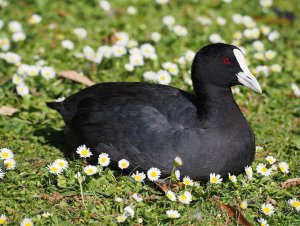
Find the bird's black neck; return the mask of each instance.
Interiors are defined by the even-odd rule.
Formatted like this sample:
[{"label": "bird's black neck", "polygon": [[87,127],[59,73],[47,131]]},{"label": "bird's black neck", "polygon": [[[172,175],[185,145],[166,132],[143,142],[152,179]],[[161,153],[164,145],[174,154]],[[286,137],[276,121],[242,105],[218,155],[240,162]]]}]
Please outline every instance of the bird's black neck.
[{"label": "bird's black neck", "polygon": [[207,124],[216,125],[224,124],[225,125],[230,122],[234,121],[238,123],[241,120],[245,120],[245,119],[234,99],[232,92],[230,87],[217,87],[213,85],[206,84],[200,83],[194,83],[194,87],[198,100],[198,115],[201,122],[205,122],[207,127]]}]

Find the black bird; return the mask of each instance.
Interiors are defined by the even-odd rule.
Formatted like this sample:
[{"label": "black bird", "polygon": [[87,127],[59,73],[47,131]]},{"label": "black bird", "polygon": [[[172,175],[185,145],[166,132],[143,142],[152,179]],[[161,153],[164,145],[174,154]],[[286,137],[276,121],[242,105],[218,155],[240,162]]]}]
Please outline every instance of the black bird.
[{"label": "black bird", "polygon": [[236,175],[243,172],[245,166],[250,165],[254,158],[255,152],[255,141],[253,132],[235,101],[231,90],[232,86],[242,84],[257,92],[261,93],[261,87],[246,65],[243,53],[236,46],[218,43],[205,46],[196,53],[192,66],[191,72],[195,95],[173,87],[162,85],[138,82],[134,83],[117,82],[97,84],[87,88],[67,98],[61,102],[53,102],[47,103],[49,107],[58,111],[66,123],[69,139],[74,150],[80,145],[84,144],[91,148],[93,155],[87,160],[96,165],[99,154],[104,152],[109,154],[113,167],[117,167],[117,162],[121,159],[126,159],[131,163],[127,173],[134,169],[145,171],[152,167],[160,168],[163,178],[170,175],[175,157],[178,156],[182,158],[184,164],[179,168],[182,176],[187,175],[196,180],[200,179],[205,180],[209,179],[210,173],[217,173],[226,176],[230,173]]}]

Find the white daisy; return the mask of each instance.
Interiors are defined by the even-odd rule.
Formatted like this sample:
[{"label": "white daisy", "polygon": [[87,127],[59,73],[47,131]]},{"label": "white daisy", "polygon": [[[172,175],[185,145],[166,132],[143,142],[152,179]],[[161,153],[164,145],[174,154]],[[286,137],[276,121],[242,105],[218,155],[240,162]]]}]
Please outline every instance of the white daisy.
[{"label": "white daisy", "polygon": [[135,55],[130,55],[129,59],[130,65],[135,66],[143,66],[144,64],[144,59],[142,55],[134,54]]},{"label": "white daisy", "polygon": [[57,175],[61,174],[63,170],[59,165],[53,163],[49,165],[48,166],[49,171],[51,174],[55,174]]},{"label": "white daisy", "polygon": [[119,203],[122,203],[124,200],[123,199],[119,197],[115,197],[115,201]]},{"label": "white daisy", "polygon": [[245,168],[245,172],[249,180],[252,180],[253,176],[253,171],[251,166],[246,166]]},{"label": "white daisy", "polygon": [[174,75],[178,75],[179,70],[177,65],[171,62],[166,62],[162,64],[162,67],[166,70],[171,74]]},{"label": "white daisy", "polygon": [[172,219],[179,218],[180,217],[180,213],[176,210],[167,210],[166,213],[167,217]]},{"label": "white daisy", "polygon": [[82,145],[78,147],[76,151],[76,153],[80,155],[81,158],[85,158],[90,157],[93,155],[89,148],[86,147],[86,145]]},{"label": "white daisy", "polygon": [[5,159],[4,162],[4,167],[8,170],[13,170],[14,169],[16,165],[16,161],[13,159]]},{"label": "white daisy", "polygon": [[0,179],[3,179],[5,175],[5,174],[1,168],[0,170]]},{"label": "white daisy", "polygon": [[134,66],[132,66],[132,65],[128,63],[124,65],[125,69],[130,72],[132,72],[134,70]]},{"label": "white daisy", "polygon": [[22,26],[20,22],[16,21],[10,21],[8,25],[9,31],[13,32],[11,33],[21,32],[22,30]]},{"label": "white daisy", "polygon": [[225,19],[222,17],[218,16],[216,19],[217,24],[220,26],[224,26],[226,23],[226,19]]},{"label": "white daisy", "polygon": [[9,149],[7,148],[4,148],[0,149],[0,159],[4,160],[8,159],[12,159],[14,156],[13,152]]},{"label": "white daisy", "polygon": [[159,41],[161,38],[161,34],[158,32],[152,32],[151,35],[151,40],[155,42],[159,42]]},{"label": "white daisy", "polygon": [[176,180],[180,180],[180,171],[179,170],[175,170],[175,174]]},{"label": "white daisy", "polygon": [[178,156],[176,156],[174,160],[175,165],[178,166],[182,166],[183,164],[183,163],[182,159]]},{"label": "white daisy", "polygon": [[218,43],[223,41],[220,35],[218,34],[214,34],[216,33],[212,34],[209,36],[209,41],[212,43]]},{"label": "white daisy", "polygon": [[12,38],[13,41],[16,42],[21,42],[25,40],[26,38],[26,37],[25,33],[21,32],[15,32],[17,33],[13,33]]},{"label": "white daisy", "polygon": [[260,0],[260,5],[265,8],[268,8],[272,6],[273,2],[273,0]]},{"label": "white daisy", "polygon": [[130,39],[127,44],[126,46],[130,49],[134,48],[138,46],[138,41],[133,39]]},{"label": "white daisy", "polygon": [[23,77],[17,74],[14,74],[13,77],[12,82],[17,85],[19,85],[23,83],[24,83],[24,81]]},{"label": "white daisy", "polygon": [[42,21],[42,17],[41,16],[37,14],[34,14],[29,18],[28,23],[34,25],[40,23]]},{"label": "white daisy", "polygon": [[1,214],[0,217],[0,225],[2,225],[6,223],[7,219],[6,215],[5,214]]},{"label": "white daisy", "polygon": [[150,168],[147,172],[148,179],[151,181],[155,181],[159,179],[161,174],[161,172],[158,168],[154,167],[151,167],[153,168]]},{"label": "white daisy", "polygon": [[10,40],[7,38],[0,38],[0,48],[4,51],[8,51],[10,48]]},{"label": "white daisy", "polygon": [[278,165],[279,168],[281,172],[285,173],[285,174],[289,173],[289,165],[285,162],[280,162]]},{"label": "white daisy", "polygon": [[282,67],[278,64],[274,64],[270,66],[270,71],[277,73],[280,73],[282,71]]},{"label": "white daisy", "polygon": [[300,211],[300,204],[299,200],[298,200],[295,198],[288,200],[288,203],[298,211]]},{"label": "white daisy", "polygon": [[143,200],[142,196],[141,198],[137,193],[134,193],[132,196],[134,200],[138,202],[142,202]]},{"label": "white daisy", "polygon": [[192,201],[192,196],[190,192],[186,191],[184,193],[178,196],[178,199],[181,203],[188,204]]},{"label": "white daisy", "polygon": [[18,94],[18,95],[23,96],[28,95],[29,93],[29,89],[27,85],[23,83],[20,84],[19,83],[16,87],[16,90]]},{"label": "white daisy", "polygon": [[124,169],[128,168],[130,164],[128,160],[124,159],[121,159],[120,161],[119,159],[118,166],[120,169]]},{"label": "white daisy", "polygon": [[243,16],[239,14],[233,14],[232,17],[233,22],[236,24],[242,24],[243,18]]},{"label": "white daisy", "polygon": [[291,83],[291,88],[295,96],[298,97],[300,96],[300,90],[296,83]]},{"label": "white daisy", "polygon": [[54,78],[56,76],[55,71],[52,67],[42,67],[41,72],[42,77],[43,77],[47,80]]},{"label": "white daisy", "polygon": [[265,55],[266,59],[270,60],[274,58],[277,54],[276,51],[270,50],[269,50],[265,52]]},{"label": "white daisy", "polygon": [[264,214],[269,216],[273,214],[274,212],[274,206],[271,204],[270,203],[266,204],[265,203],[261,205],[261,210]]},{"label": "white daisy", "polygon": [[33,65],[28,65],[27,70],[27,75],[32,76],[36,76],[38,75],[40,71],[40,67]]},{"label": "white daisy", "polygon": [[42,214],[42,217],[47,218],[48,218],[54,214],[48,213],[50,212],[46,212]]},{"label": "white daisy", "polygon": [[126,54],[127,52],[126,48],[123,46],[119,45],[116,45],[112,46],[112,54],[116,57],[120,57]]},{"label": "white daisy", "polygon": [[174,192],[170,190],[166,193],[166,197],[167,196],[169,200],[174,201],[176,201],[176,196]]},{"label": "white daisy", "polygon": [[110,3],[106,0],[100,0],[99,3],[100,6],[104,11],[109,12],[111,11],[111,7]]},{"label": "white daisy", "polygon": [[210,183],[213,184],[218,184],[222,182],[222,179],[220,175],[219,174],[211,173],[210,176]]},{"label": "white daisy", "polygon": [[185,176],[182,181],[184,182],[182,183],[186,186],[192,186],[193,185],[193,181],[190,177],[186,176]]},{"label": "white daisy", "polygon": [[171,76],[170,75],[167,71],[163,70],[159,70],[157,73],[157,80],[159,84],[167,85],[170,84],[171,80]]},{"label": "white daisy", "polygon": [[271,28],[267,26],[263,25],[259,27],[261,28],[260,29],[263,35],[267,35],[271,32]]},{"label": "white daisy", "polygon": [[188,33],[188,31],[186,27],[179,25],[175,25],[173,28],[173,32],[178,36],[186,36]]},{"label": "white daisy", "polygon": [[116,220],[117,218],[117,222],[121,223],[126,221],[127,217],[127,216],[123,214],[124,215],[122,215],[117,216]]},{"label": "white daisy", "polygon": [[176,22],[174,17],[170,15],[166,15],[168,16],[164,16],[162,22],[163,20],[163,24],[167,25],[169,28],[173,27],[173,26],[175,23]]},{"label": "white daisy", "polygon": [[264,176],[270,176],[272,172],[272,168],[268,169],[265,164],[261,163],[259,163],[256,168],[257,172]]},{"label": "white daisy", "polygon": [[93,175],[97,173],[97,167],[92,165],[87,165],[89,166],[84,167],[84,171],[87,175],[91,176],[89,175]]},{"label": "white daisy", "polygon": [[104,45],[98,48],[98,52],[102,53],[102,55],[106,58],[110,58],[112,55],[112,50],[110,46]]},{"label": "white daisy", "polygon": [[83,28],[82,28],[78,27],[80,28],[75,28],[73,31],[73,32],[77,37],[78,39],[82,40],[86,38],[87,36],[87,31]]},{"label": "white daisy", "polygon": [[195,52],[191,50],[187,50],[185,53],[185,58],[188,62],[192,62],[194,58],[196,53]]},{"label": "white daisy", "polygon": [[247,209],[248,205],[247,201],[245,200],[243,200],[240,204],[240,208],[243,209]]},{"label": "white daisy", "polygon": [[105,167],[109,165],[110,163],[110,158],[108,154],[106,153],[101,153],[98,158],[98,164],[99,164]]},{"label": "white daisy", "polygon": [[91,46],[87,45],[85,46],[84,46],[83,50],[83,54],[86,59],[90,61],[94,61],[95,57],[96,54],[94,50]]},{"label": "white daisy", "polygon": [[125,32],[119,32],[115,33],[115,36],[117,40],[115,44],[118,46],[125,46],[127,45],[129,41],[129,37],[127,33]]},{"label": "white daisy", "polygon": [[62,159],[57,159],[54,161],[54,165],[55,164],[59,165],[62,169],[66,169],[68,166],[68,162],[66,160]]},{"label": "white daisy", "polygon": [[133,6],[128,6],[127,11],[128,14],[131,15],[136,15],[137,11],[137,9]]},{"label": "white daisy", "polygon": [[143,76],[145,80],[154,81],[158,80],[157,79],[157,74],[155,72],[151,71],[148,71],[144,72]]},{"label": "white daisy", "polygon": [[146,177],[145,173],[141,172],[141,173],[137,171],[135,171],[137,172],[131,175],[133,176],[131,176],[135,181],[139,182],[143,182]]},{"label": "white daisy", "polygon": [[276,162],[276,158],[275,158],[272,156],[268,156],[265,158],[270,164],[274,164]]},{"label": "white daisy", "polygon": [[156,2],[157,3],[163,5],[167,4],[169,1],[170,0],[155,0]]},{"label": "white daisy", "polygon": [[18,74],[21,75],[25,76],[28,75],[29,67],[30,69],[29,65],[25,64],[21,64],[18,68]]},{"label": "white daisy", "polygon": [[75,49],[74,48],[74,43],[72,41],[68,40],[64,40],[61,42],[61,46],[66,49],[71,50]]},{"label": "white daisy", "polygon": [[5,55],[5,59],[7,63],[12,64],[19,64],[21,60],[20,54],[19,56],[18,54],[11,52],[7,52]]},{"label": "white daisy", "polygon": [[33,226],[33,224],[32,219],[28,218],[24,218],[20,224],[20,226]]},{"label": "white daisy", "polygon": [[265,219],[263,218],[259,218],[258,221],[260,224],[260,226],[269,226],[269,225]]},{"label": "white daisy", "polygon": [[253,42],[252,45],[255,50],[259,52],[262,52],[264,49],[264,45],[262,41],[258,40],[257,40]]},{"label": "white daisy", "polygon": [[269,74],[269,70],[268,66],[262,65],[260,65],[255,68],[256,74],[261,74],[265,76],[268,76]]},{"label": "white daisy", "polygon": [[132,207],[128,206],[124,208],[125,213],[124,214],[128,216],[134,217],[135,212]]},{"label": "white daisy", "polygon": [[155,54],[155,50],[154,46],[148,43],[146,43],[140,46],[140,51],[142,55],[146,58],[150,58]]},{"label": "white daisy", "polygon": [[237,181],[237,177],[234,175],[230,175],[232,174],[228,173],[228,177],[231,182],[236,183]]},{"label": "white daisy", "polygon": [[278,31],[273,31],[268,34],[268,39],[272,42],[276,40],[280,37],[280,35]]}]

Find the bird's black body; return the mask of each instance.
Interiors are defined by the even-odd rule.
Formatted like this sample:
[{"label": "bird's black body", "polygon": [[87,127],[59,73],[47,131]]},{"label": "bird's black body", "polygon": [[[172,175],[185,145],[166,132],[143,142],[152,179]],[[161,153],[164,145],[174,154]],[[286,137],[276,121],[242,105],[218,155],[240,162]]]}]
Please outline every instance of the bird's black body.
[{"label": "bird's black body", "polygon": [[[218,68],[200,71],[203,63],[207,65],[205,57],[212,55],[204,51],[206,47],[197,53],[193,64],[192,77],[196,95],[168,86],[145,83],[101,83],[85,89],[67,98],[62,102],[56,102],[48,103],[49,107],[58,110],[66,123],[70,142],[75,150],[80,145],[84,144],[91,148],[93,155],[88,159],[92,163],[97,163],[98,154],[106,152],[110,157],[114,167],[120,159],[127,159],[130,163],[130,170],[137,169],[145,171],[152,167],[160,168],[164,177],[170,175],[175,157],[178,156],[182,158],[184,165],[179,167],[182,176],[187,175],[194,179],[208,179],[210,173],[218,173],[225,177],[228,173],[237,174],[243,172],[245,166],[251,164],[255,153],[254,135],[246,120],[234,100],[230,88],[234,83],[239,84],[234,77],[227,77],[228,84],[222,85],[221,78],[216,82],[206,82],[207,79],[214,79],[213,76],[218,76],[218,70],[222,70],[223,64]],[[232,46],[224,45],[232,50]],[[201,61],[196,60],[200,57]]]}]

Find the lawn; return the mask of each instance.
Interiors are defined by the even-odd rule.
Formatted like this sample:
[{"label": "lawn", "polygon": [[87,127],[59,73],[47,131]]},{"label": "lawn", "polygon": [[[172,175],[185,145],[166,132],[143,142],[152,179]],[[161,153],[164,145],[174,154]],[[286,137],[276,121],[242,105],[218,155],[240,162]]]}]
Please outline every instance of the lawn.
[{"label": "lawn", "polygon": [[[109,2],[94,0],[84,1],[76,0],[0,0],[0,147],[2,154],[7,148],[13,151],[15,163],[0,155],[0,168],[4,173],[0,182],[0,221],[7,225],[18,225],[26,218],[30,218],[35,225],[208,225],[264,225],[261,218],[265,219],[269,225],[300,225],[299,204],[300,193],[299,178],[293,183],[283,183],[300,175],[300,127],[300,90],[300,43],[300,6],[298,0],[273,0],[273,5],[268,8],[268,1],[224,0],[171,0],[165,4],[160,0],[113,0]],[[252,165],[253,177],[248,174],[239,175],[235,183],[223,177],[222,183],[198,182],[187,185],[173,181],[174,186],[162,187],[146,179],[143,183],[136,182],[132,177],[98,164],[96,174],[87,176],[83,169],[87,165],[84,158],[74,160],[63,155],[64,151],[70,151],[64,131],[64,123],[59,114],[46,106],[46,102],[69,96],[90,84],[113,81],[145,81],[166,84],[193,92],[190,79],[190,67],[195,51],[212,42],[223,42],[240,46],[245,53],[250,68],[263,88],[263,94],[255,93],[245,87],[233,88],[235,98],[256,135],[257,154]],[[49,171],[49,166],[57,159],[66,159],[69,166],[58,175]],[[186,191],[192,194],[192,201],[184,204],[178,200]],[[260,163],[264,163],[270,175],[262,175],[257,168]],[[164,193],[171,189],[177,196],[177,201],[171,201]],[[177,210],[181,217],[173,218],[165,213],[169,210]],[[10,107],[14,114],[4,112],[3,106]],[[273,211],[262,210],[262,204],[268,205]],[[265,160],[268,155],[276,159],[275,163]],[[168,80],[159,77],[163,72]],[[83,82],[82,76],[89,79]]]}]

